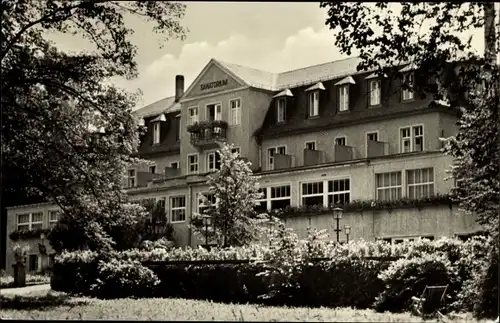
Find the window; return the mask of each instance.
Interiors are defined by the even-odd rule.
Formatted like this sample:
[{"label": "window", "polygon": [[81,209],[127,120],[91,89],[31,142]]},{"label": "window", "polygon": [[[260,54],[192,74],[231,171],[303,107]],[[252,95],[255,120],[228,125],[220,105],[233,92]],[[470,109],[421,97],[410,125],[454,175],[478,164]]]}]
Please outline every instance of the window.
[{"label": "window", "polygon": [[50,211],[48,212],[49,216],[49,225],[50,227],[54,227],[56,224],[59,218],[60,212],[56,210],[52,211]]},{"label": "window", "polygon": [[418,199],[434,195],[433,168],[424,168],[420,169],[407,170],[407,191],[409,199]]},{"label": "window", "polygon": [[[214,194],[210,193],[201,193],[199,194],[198,205],[198,212],[199,214],[203,214],[204,210],[211,206],[216,204],[216,199]],[[204,204],[201,198],[202,195],[206,197],[208,201],[209,204],[208,205]]]},{"label": "window", "polygon": [[268,151],[268,168],[269,170],[273,170],[274,168],[274,155],[277,154],[285,155],[286,153],[286,147],[284,146],[280,146],[278,147],[269,148]]},{"label": "window", "polygon": [[220,103],[216,104],[213,104],[207,105],[207,120],[210,121],[218,120],[222,120],[222,107]]},{"label": "window", "polygon": [[192,107],[188,108],[188,125],[192,125],[197,122],[199,121],[199,114],[198,107]]},{"label": "window", "polygon": [[285,122],[286,118],[286,103],[285,98],[280,98],[276,100],[277,119],[277,123],[281,123]]},{"label": "window", "polygon": [[43,225],[43,212],[37,212],[35,213],[18,214],[17,217],[17,226],[18,230],[29,230],[42,229]]},{"label": "window", "polygon": [[410,87],[407,89],[403,89],[402,93],[402,97],[403,101],[410,100],[412,100],[414,97],[414,93],[412,87],[413,87],[414,79],[414,74],[412,73],[408,73],[410,74],[406,74],[403,78],[403,83]]},{"label": "window", "polygon": [[128,187],[135,187],[136,183],[136,174],[134,169],[130,169],[129,171],[128,169]]},{"label": "window", "polygon": [[270,198],[271,206],[271,210],[278,209],[283,209],[291,205],[290,185],[285,185],[287,186],[283,186],[271,187],[270,190],[271,195]]},{"label": "window", "polygon": [[302,205],[308,206],[317,205],[323,205],[323,182],[315,182],[311,183],[303,183],[302,186]]},{"label": "window", "polygon": [[346,144],[346,137],[339,137],[335,139],[335,144],[341,146],[345,146]]},{"label": "window", "polygon": [[339,111],[348,111],[349,109],[349,87],[348,85],[344,85],[339,88]]},{"label": "window", "polygon": [[423,151],[423,126],[414,126],[413,129],[413,151]]},{"label": "window", "polygon": [[402,196],[402,183],[401,172],[391,172],[385,173],[376,174],[376,196],[377,200],[386,201],[399,200]]},{"label": "window", "polygon": [[153,144],[158,144],[160,141],[160,124],[159,122],[155,122],[153,125]]},{"label": "window", "polygon": [[257,213],[263,213],[267,211],[267,188],[260,188],[259,191],[262,195],[261,198],[256,200],[257,205],[254,208]]},{"label": "window", "polygon": [[407,127],[400,129],[400,149],[401,153],[404,153],[416,151],[424,151],[424,142],[423,125],[418,126]]},{"label": "window", "polygon": [[369,82],[370,94],[370,106],[375,106],[380,104],[381,102],[381,84],[380,80],[372,80]]},{"label": "window", "polygon": [[178,169],[179,167],[179,162],[172,162],[170,165],[171,168],[174,169]]},{"label": "window", "polygon": [[192,155],[188,155],[188,172],[192,174],[197,173],[198,171],[198,154],[194,154]]},{"label": "window", "polygon": [[306,142],[305,145],[305,149],[310,150],[316,150],[316,142],[314,141],[310,141],[312,142]]},{"label": "window", "polygon": [[221,169],[220,168],[220,156],[218,152],[212,152],[207,154],[207,171],[212,171]]},{"label": "window", "polygon": [[340,179],[338,180],[332,180],[328,181],[328,205],[347,204],[350,200],[350,179]]},{"label": "window", "polygon": [[239,147],[235,147],[231,149],[231,153],[234,153],[232,154],[237,153],[239,156],[240,154],[240,149]]},{"label": "window", "polygon": [[165,209],[166,205],[166,198],[164,197],[160,198],[157,198],[156,200],[156,204],[157,204],[159,208],[164,209]]},{"label": "window", "polygon": [[372,132],[374,133],[367,133],[367,141],[378,141],[378,133],[376,132]]},{"label": "window", "polygon": [[241,100],[239,99],[233,99],[235,100],[230,100],[230,124],[233,125],[239,125],[241,122]]},{"label": "window", "polygon": [[151,166],[149,167],[149,171],[151,174],[155,174],[156,172],[156,166]]},{"label": "window", "polygon": [[319,91],[313,91],[309,93],[309,100],[308,117],[313,117],[318,116],[319,112]]},{"label": "window", "polygon": [[181,222],[185,221],[185,213],[186,201],[185,196],[178,196],[176,197],[171,197],[170,206],[170,211],[172,218],[171,222]]},{"label": "window", "polygon": [[34,272],[38,271],[39,267],[38,269],[39,264],[38,255],[34,254],[30,254],[28,258],[28,271],[30,272]]}]

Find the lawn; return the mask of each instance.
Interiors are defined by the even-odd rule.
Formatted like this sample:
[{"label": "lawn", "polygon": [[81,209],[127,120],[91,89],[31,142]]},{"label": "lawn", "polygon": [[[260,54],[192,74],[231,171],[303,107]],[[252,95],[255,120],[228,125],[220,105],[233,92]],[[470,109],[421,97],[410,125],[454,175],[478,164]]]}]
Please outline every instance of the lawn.
[{"label": "lawn", "polygon": [[[94,320],[98,319],[111,320],[195,320],[238,321],[324,321],[333,322],[337,321],[348,322],[420,322],[419,318],[406,313],[399,314],[379,313],[369,310],[357,310],[346,308],[337,309],[323,308],[304,308],[266,307],[254,305],[245,305],[223,304],[204,301],[180,299],[132,299],[102,300],[90,298],[70,297],[60,293],[49,292],[48,295],[29,294],[22,297],[9,297],[1,296],[1,319],[72,320]],[[449,322],[477,322],[469,315],[451,320]]]}]

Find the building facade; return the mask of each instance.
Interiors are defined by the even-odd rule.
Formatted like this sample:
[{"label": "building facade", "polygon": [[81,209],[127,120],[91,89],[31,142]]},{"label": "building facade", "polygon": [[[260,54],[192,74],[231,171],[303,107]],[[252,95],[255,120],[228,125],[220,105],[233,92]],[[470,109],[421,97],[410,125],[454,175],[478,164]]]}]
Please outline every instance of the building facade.
[{"label": "building facade", "polygon": [[[442,154],[440,137],[449,137],[455,133],[458,110],[421,98],[410,89],[403,89],[400,80],[370,72],[357,72],[358,57],[342,60],[277,74],[249,68],[212,59],[184,92],[184,77],[176,76],[176,96],[161,100],[136,111],[147,127],[147,132],[141,139],[138,155],[153,162],[150,166],[131,167],[123,179],[131,200],[155,199],[162,202],[173,226],[176,243],[181,246],[195,246],[201,242],[190,230],[188,224],[193,213],[200,211],[199,195],[208,193],[205,176],[219,167],[218,142],[223,141],[232,144],[241,157],[251,162],[254,173],[261,177],[260,185],[264,195],[258,208],[271,210],[303,207],[359,204],[366,206],[352,211],[347,208],[340,223],[351,227],[350,239],[383,239],[393,242],[419,237],[464,236],[481,230],[473,217],[462,213],[457,207],[437,197],[448,194],[454,181],[445,181],[446,171],[454,160]],[[293,227],[302,239],[308,226],[329,230],[331,238],[335,238],[335,222],[330,211],[306,212],[284,217],[287,226]],[[9,231],[18,229],[31,206],[9,209]],[[415,73],[411,66],[400,66],[406,81],[413,83]],[[41,205],[42,213],[49,219],[49,205]],[[344,242],[348,237],[342,232],[339,238]],[[377,204],[392,205],[388,208],[378,208]],[[39,219],[30,215],[28,220]]]}]

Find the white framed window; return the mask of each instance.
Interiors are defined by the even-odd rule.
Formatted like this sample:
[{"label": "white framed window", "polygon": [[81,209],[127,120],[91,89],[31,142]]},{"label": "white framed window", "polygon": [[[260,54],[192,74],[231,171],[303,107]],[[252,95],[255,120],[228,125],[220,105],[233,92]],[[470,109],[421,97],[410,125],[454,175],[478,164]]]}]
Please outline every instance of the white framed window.
[{"label": "white framed window", "polygon": [[346,146],[346,137],[338,137],[336,138],[335,139],[335,144],[338,145],[342,146]]},{"label": "white framed window", "polygon": [[185,196],[176,196],[170,198],[170,206],[171,222],[184,222],[186,219],[185,212],[186,204],[186,200]]},{"label": "white framed window", "polygon": [[210,121],[218,120],[222,120],[222,106],[220,103],[216,103],[214,104],[210,104],[206,106],[207,120]]},{"label": "white framed window", "polygon": [[305,149],[310,150],[316,150],[316,141],[310,141],[305,143]]},{"label": "white framed window", "polygon": [[156,166],[154,165],[152,166],[150,166],[149,169],[149,173],[154,174],[156,173]]},{"label": "white framed window", "polygon": [[371,132],[366,134],[367,138],[366,137],[367,141],[378,141],[378,132]]},{"label": "white framed window", "polygon": [[240,147],[234,147],[231,149],[231,153],[234,153],[232,154],[237,153],[239,157],[240,154],[241,156],[241,151]]},{"label": "white framed window", "polygon": [[424,151],[424,136],[423,125],[416,125],[412,126],[405,127],[400,129],[400,152],[403,153],[418,151]]},{"label": "white framed window", "polygon": [[328,180],[328,205],[347,204],[350,202],[350,178],[343,178],[345,179]]},{"label": "white framed window", "polygon": [[407,194],[408,198],[413,199],[418,199],[433,196],[434,194],[434,177],[433,168],[423,168],[421,169],[414,169],[406,171]]},{"label": "white framed window", "polygon": [[[213,205],[216,205],[217,201],[214,194],[212,193],[200,193],[198,196],[198,212],[199,214],[203,214],[203,211],[209,207]],[[201,198],[202,195],[206,197],[208,201],[209,204],[203,204],[203,202]]]},{"label": "white framed window", "polygon": [[31,230],[42,229],[43,227],[43,212],[33,212],[35,213],[30,213],[18,214],[17,217],[17,229],[20,230]]},{"label": "white framed window", "polygon": [[402,195],[402,180],[401,171],[393,172],[382,173],[376,174],[376,199],[384,201],[392,201],[396,200],[401,199]]},{"label": "white framed window", "polygon": [[241,124],[241,99],[234,99],[229,101],[230,105],[230,125],[237,125]]},{"label": "white framed window", "polygon": [[192,125],[197,122],[199,121],[199,109],[196,105],[196,107],[192,107],[188,108],[188,125]]},{"label": "white framed window", "polygon": [[412,100],[414,97],[414,92],[412,88],[414,83],[414,75],[413,73],[409,73],[403,76],[403,83],[407,84],[410,87],[407,89],[403,89],[402,92],[402,99],[403,101]]},{"label": "white framed window", "polygon": [[267,188],[261,188],[263,187],[259,188],[259,192],[263,194],[262,195],[261,198],[256,200],[256,205],[254,208],[254,210],[258,213],[262,213],[267,211],[268,210],[267,201],[267,196],[268,196],[267,192]]},{"label": "white framed window", "polygon": [[414,126],[412,127],[413,133],[413,151],[423,151],[423,141],[424,137],[423,132],[423,126],[419,125],[420,126]]},{"label": "white framed window", "polygon": [[370,80],[369,82],[370,96],[370,106],[375,106],[380,105],[381,101],[381,81],[379,80]]},{"label": "white framed window", "polygon": [[207,167],[207,171],[212,171],[219,170],[220,168],[220,156],[218,152],[209,152],[206,157]]},{"label": "white framed window", "polygon": [[277,120],[277,123],[281,123],[285,122],[286,118],[286,99],[284,98],[278,98],[276,101]]},{"label": "white framed window", "polygon": [[49,227],[54,227],[58,221],[59,220],[60,212],[61,211],[55,210],[49,210],[48,214],[49,216]]},{"label": "white framed window", "polygon": [[135,187],[136,185],[136,173],[135,169],[129,169],[128,172],[128,187]]},{"label": "white framed window", "polygon": [[155,122],[154,124],[153,122],[153,144],[158,144],[160,141],[160,124],[159,122]]},{"label": "white framed window", "polygon": [[349,109],[349,85],[344,85],[339,87],[339,111],[348,111]]},{"label": "white framed window", "polygon": [[175,161],[177,162],[171,162],[170,164],[170,168],[174,169],[178,169],[179,167],[179,162]]},{"label": "white framed window", "polygon": [[309,96],[308,113],[308,117],[314,117],[319,115],[319,91],[312,91],[307,95]]},{"label": "white framed window", "polygon": [[301,195],[302,205],[307,206],[320,205],[324,205],[324,185],[323,181],[316,182],[302,183],[301,188]]},{"label": "white framed window", "polygon": [[291,189],[290,185],[282,185],[284,186],[280,186],[270,187],[270,209],[272,210],[279,209],[283,209],[291,205]]},{"label": "white framed window", "polygon": [[280,146],[276,147],[273,147],[268,149],[268,168],[269,170],[273,170],[274,168],[274,155],[277,154],[285,155],[286,153],[286,146]]},{"label": "white framed window", "polygon": [[196,174],[198,171],[198,154],[190,154],[192,155],[188,155],[188,173],[191,174]]}]

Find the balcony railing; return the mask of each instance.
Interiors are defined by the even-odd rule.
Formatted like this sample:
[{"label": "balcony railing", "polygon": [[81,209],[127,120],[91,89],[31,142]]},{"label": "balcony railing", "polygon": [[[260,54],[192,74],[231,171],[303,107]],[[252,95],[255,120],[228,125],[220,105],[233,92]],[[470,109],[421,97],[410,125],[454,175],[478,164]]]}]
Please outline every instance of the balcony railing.
[{"label": "balcony railing", "polygon": [[354,147],[342,145],[338,145],[336,143],[334,146],[334,160],[335,162],[339,162],[353,160],[355,157],[355,152]]},{"label": "balcony railing", "polygon": [[205,121],[197,122],[192,125],[188,126],[187,130],[190,134],[190,141],[193,146],[201,147],[216,146],[218,141],[225,141],[226,138],[227,122],[220,120],[215,120],[211,121]]}]

